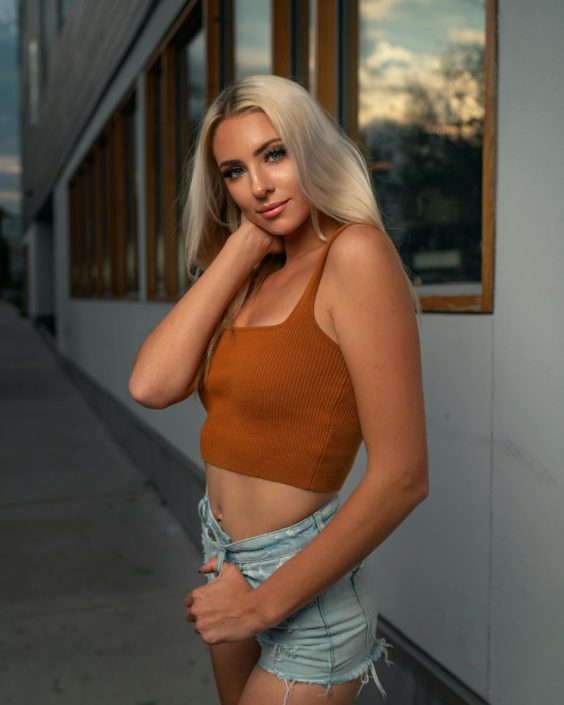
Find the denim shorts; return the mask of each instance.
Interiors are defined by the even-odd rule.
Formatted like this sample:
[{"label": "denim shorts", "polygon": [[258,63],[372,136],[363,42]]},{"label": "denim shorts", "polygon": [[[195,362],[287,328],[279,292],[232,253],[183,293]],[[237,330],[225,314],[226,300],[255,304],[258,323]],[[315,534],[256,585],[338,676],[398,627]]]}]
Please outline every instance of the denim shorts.
[{"label": "denim shorts", "polygon": [[[381,694],[386,696],[373,665],[383,654],[386,664],[390,664],[387,650],[390,645],[376,637],[377,611],[370,585],[366,579],[363,562],[303,607],[274,627],[255,635],[262,649],[258,665],[285,682],[286,690],[285,705],[296,681],[323,685],[329,694],[332,686],[361,677],[361,688],[372,676]],[[319,534],[336,513],[340,505],[338,494],[315,512],[296,524],[270,532],[233,542],[211,513],[207,491],[197,506],[201,521],[204,562],[218,555],[217,574],[225,560],[235,565],[253,588],[257,587],[284,563],[297,553]],[[205,574],[208,581],[215,578],[216,574]]]}]

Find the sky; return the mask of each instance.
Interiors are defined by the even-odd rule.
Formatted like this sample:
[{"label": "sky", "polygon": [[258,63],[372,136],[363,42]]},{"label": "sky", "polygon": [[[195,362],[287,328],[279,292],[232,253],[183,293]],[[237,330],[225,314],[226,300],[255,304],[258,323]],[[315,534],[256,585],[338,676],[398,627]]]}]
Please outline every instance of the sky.
[{"label": "sky", "polygon": [[19,90],[17,56],[17,19],[16,0],[0,0],[0,207],[13,214],[19,214],[21,201],[20,190],[21,162],[20,156],[19,117]]},{"label": "sky", "polygon": [[480,99],[480,87],[470,72],[462,72],[455,78],[444,71],[443,58],[456,47],[458,57],[474,46],[484,47],[485,29],[485,17],[484,0],[371,0],[360,0],[360,101],[359,124],[361,129],[373,121],[386,120],[402,123],[410,121],[411,87],[415,84],[421,86],[436,105],[446,101],[452,114],[466,120],[483,118],[483,106]]}]

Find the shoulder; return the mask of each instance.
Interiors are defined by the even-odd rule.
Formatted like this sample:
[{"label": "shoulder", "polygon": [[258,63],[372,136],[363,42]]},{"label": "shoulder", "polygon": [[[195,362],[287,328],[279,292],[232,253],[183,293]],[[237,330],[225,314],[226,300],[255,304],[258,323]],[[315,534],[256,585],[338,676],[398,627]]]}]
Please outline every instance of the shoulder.
[{"label": "shoulder", "polygon": [[326,261],[327,277],[332,280],[342,293],[344,283],[349,288],[356,283],[362,285],[367,279],[373,282],[381,282],[384,286],[387,281],[401,279],[406,279],[404,268],[397,250],[390,237],[385,232],[374,226],[367,224],[354,224],[341,231],[331,244]]}]

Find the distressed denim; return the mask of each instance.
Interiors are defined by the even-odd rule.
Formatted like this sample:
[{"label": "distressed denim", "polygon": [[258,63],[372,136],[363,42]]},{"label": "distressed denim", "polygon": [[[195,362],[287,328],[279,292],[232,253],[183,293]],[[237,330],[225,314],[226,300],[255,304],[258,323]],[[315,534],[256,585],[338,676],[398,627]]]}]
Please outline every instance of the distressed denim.
[{"label": "distressed denim", "polygon": [[[377,615],[376,604],[365,575],[363,562],[303,607],[274,627],[255,635],[261,647],[259,666],[285,682],[286,690],[285,705],[296,682],[323,685],[329,694],[332,686],[361,677],[361,688],[372,676],[381,694],[385,697],[385,692],[378,678],[374,664],[382,655],[389,666],[388,645],[384,639],[376,637]],[[207,491],[197,506],[201,521],[203,553],[205,563],[213,556],[218,556],[217,573],[221,570],[224,561],[236,565],[253,589],[257,587],[282,565],[314,539],[334,516],[340,505],[338,494],[315,512],[296,524],[232,543],[229,535],[222,529],[211,511]],[[208,581],[215,578],[216,574],[205,574]]]}]

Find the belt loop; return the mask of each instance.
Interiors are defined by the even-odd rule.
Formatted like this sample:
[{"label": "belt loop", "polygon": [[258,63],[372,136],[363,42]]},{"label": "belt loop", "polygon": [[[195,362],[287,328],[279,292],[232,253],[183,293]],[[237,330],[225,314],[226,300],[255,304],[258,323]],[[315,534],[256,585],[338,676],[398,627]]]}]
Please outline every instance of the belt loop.
[{"label": "belt loop", "polygon": [[[323,515],[323,509],[326,513],[330,510],[330,518],[332,518],[340,506],[340,498],[338,493],[337,493],[322,507],[313,513],[313,515],[319,531],[322,531],[328,523],[325,519]],[[333,511],[333,504],[336,505]]]},{"label": "belt loop", "polygon": [[217,549],[217,558],[218,558],[215,571],[218,576],[220,572],[224,562],[226,554],[226,550],[225,549],[221,547]]},{"label": "belt loop", "polygon": [[320,510],[316,510],[313,515],[317,526],[317,527],[320,532],[324,529],[325,525],[325,523],[322,514]]}]

